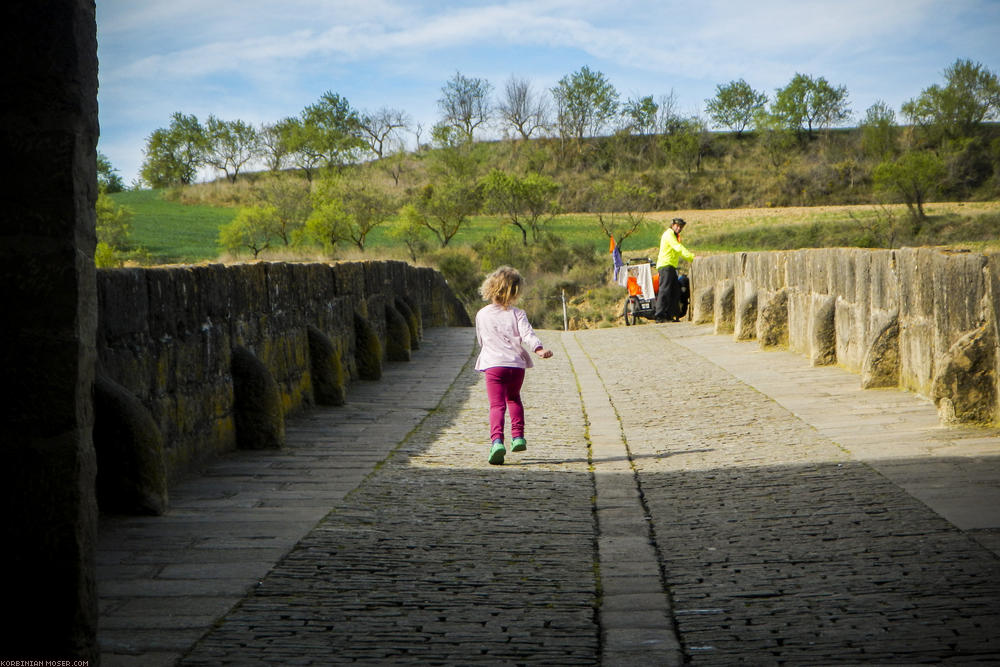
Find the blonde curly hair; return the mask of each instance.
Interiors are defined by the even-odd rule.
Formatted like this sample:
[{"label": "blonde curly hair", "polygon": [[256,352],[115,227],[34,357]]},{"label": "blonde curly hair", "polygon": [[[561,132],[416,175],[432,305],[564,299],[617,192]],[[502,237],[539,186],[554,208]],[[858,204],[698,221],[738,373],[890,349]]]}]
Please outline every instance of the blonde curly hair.
[{"label": "blonde curly hair", "polygon": [[523,283],[523,279],[517,270],[508,266],[500,266],[485,279],[480,288],[480,293],[484,301],[495,303],[505,308],[511,305],[519,296]]}]

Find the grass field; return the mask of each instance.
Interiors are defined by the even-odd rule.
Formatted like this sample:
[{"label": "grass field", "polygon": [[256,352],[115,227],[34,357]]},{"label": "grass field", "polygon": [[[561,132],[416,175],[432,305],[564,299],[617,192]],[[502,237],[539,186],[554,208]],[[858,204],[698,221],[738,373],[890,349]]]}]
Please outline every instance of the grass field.
[{"label": "grass field", "polygon": [[217,242],[219,229],[230,221],[236,213],[236,209],[205,206],[189,206],[161,199],[159,191],[141,190],[117,193],[111,196],[117,204],[126,206],[134,212],[132,237],[135,243],[147,249],[156,263],[196,263],[217,258],[219,254]]},{"label": "grass field", "polygon": [[[626,256],[654,255],[665,224],[673,217],[682,217],[688,221],[684,236],[684,243],[699,254],[745,250],[761,250],[830,245],[854,245],[856,239],[864,237],[866,229],[893,224],[906,225],[906,206],[857,205],[785,208],[669,211],[649,213],[647,226],[626,241],[624,251]],[[230,208],[182,204],[164,200],[158,191],[143,190],[113,194],[115,202],[133,209],[133,240],[148,250],[156,263],[195,263],[219,259],[220,253],[217,242],[219,228],[231,220],[237,210]],[[1000,202],[971,202],[967,203],[933,203],[926,206],[928,215],[926,245],[944,244],[982,251],[1000,251]],[[609,243],[598,225],[595,214],[569,214],[556,217],[546,228],[571,244],[585,244],[606,252]],[[498,217],[477,216],[451,240],[451,246],[470,246],[497,232]],[[387,249],[398,256],[401,250],[382,227],[374,230],[368,238],[369,255],[374,256]],[[345,253],[357,257],[345,246]],[[314,249],[305,254],[316,256]]]}]

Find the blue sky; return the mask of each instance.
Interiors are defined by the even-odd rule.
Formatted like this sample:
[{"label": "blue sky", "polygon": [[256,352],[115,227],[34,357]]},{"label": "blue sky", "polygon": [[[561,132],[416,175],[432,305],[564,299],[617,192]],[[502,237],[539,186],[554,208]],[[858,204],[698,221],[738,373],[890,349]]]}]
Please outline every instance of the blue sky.
[{"label": "blue sky", "polygon": [[713,96],[717,85],[741,78],[770,95],[800,71],[847,87],[856,119],[879,98],[899,112],[900,104],[943,78],[941,72],[958,58],[969,58],[1000,74],[1000,0],[797,0],[695,0],[691,2],[619,0],[212,0],[97,0],[101,140],[99,146],[128,183],[139,175],[146,136],[167,124],[173,111],[260,124],[294,116],[329,90],[346,97],[355,109],[373,111],[385,106],[403,110],[424,127],[423,141],[440,116],[436,105],[443,85],[458,71],[469,77],[485,78],[499,91],[511,75],[528,79],[536,89],[547,89],[585,65],[604,74],[623,98],[673,94],[682,115],[704,114],[705,99]]}]

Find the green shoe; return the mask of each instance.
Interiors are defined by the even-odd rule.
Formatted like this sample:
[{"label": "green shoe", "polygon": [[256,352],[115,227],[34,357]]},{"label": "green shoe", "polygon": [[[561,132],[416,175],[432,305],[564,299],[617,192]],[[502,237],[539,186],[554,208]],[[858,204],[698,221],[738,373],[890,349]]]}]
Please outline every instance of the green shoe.
[{"label": "green shoe", "polygon": [[495,465],[499,465],[503,463],[506,451],[502,440],[494,440],[491,447],[489,455],[489,463]]},{"label": "green shoe", "polygon": [[511,452],[521,452],[526,451],[526,440],[522,437],[516,437],[512,439],[512,443]]}]

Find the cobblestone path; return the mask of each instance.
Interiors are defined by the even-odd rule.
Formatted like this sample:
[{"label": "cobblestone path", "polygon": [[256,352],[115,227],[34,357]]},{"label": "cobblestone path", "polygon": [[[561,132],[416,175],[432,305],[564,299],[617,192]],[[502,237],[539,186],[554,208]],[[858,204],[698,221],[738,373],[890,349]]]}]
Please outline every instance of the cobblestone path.
[{"label": "cobblestone path", "polygon": [[866,465],[851,461],[845,451],[769,399],[702,358],[666,338],[684,330],[668,327],[633,327],[577,334],[591,358],[605,361],[598,370],[617,410],[651,519],[679,634],[688,662],[698,665],[762,664],[905,664],[963,661],[1000,662],[1000,562],[997,557]]},{"label": "cobblestone path", "polygon": [[[691,325],[645,326],[568,333],[542,332],[542,338],[557,354],[528,371],[523,394],[527,410],[528,452],[508,455],[503,467],[486,464],[487,406],[481,379],[468,363],[436,408],[237,605],[180,661],[186,665],[247,664],[628,664],[750,665],[1000,663],[1000,560],[997,555],[772,399],[671,338],[706,335]],[[638,517],[621,509],[631,490],[637,498]],[[642,651],[626,643],[655,636]],[[646,624],[630,635],[629,618]],[[629,600],[650,605],[629,610]],[[626,651],[607,650],[617,640]]]},{"label": "cobblestone path", "polygon": [[558,334],[549,333],[545,340],[556,346],[557,355],[529,370],[522,393],[526,406],[528,452],[508,453],[506,466],[487,464],[487,404],[480,374],[469,363],[435,412],[424,421],[386,463],[342,503],[265,578],[259,587],[189,654],[182,664],[407,664],[532,663],[560,665],[597,663],[599,632],[595,620],[596,589],[594,555],[593,483],[589,471],[583,418],[570,365],[559,349]]}]

